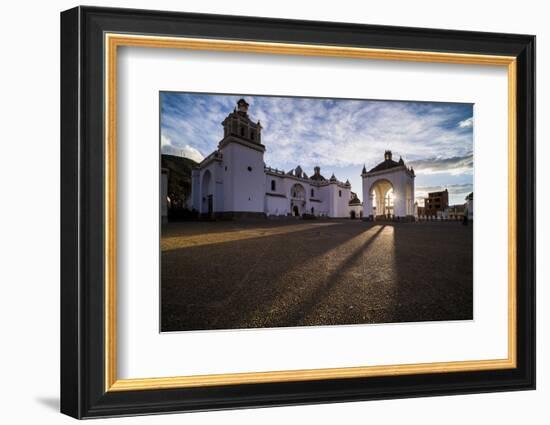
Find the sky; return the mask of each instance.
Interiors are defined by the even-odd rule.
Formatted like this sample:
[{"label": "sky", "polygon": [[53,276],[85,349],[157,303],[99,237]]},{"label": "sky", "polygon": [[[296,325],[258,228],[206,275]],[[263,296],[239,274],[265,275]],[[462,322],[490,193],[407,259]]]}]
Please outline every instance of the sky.
[{"label": "sky", "polygon": [[473,191],[473,104],[401,101],[328,99],[314,98],[256,96],[241,94],[230,95],[169,92],[160,92],[161,113],[160,120],[161,153],[188,157],[198,162],[215,150],[223,135],[222,121],[234,108],[238,99],[243,98],[250,104],[249,115],[253,121],[261,120],[262,142],[267,148],[263,158],[267,166],[288,171],[299,165],[309,175],[313,174],[313,166],[320,166],[322,175],[329,179],[333,172],[340,181],[351,181],[353,191],[362,199],[362,184],[360,175],[364,164],[368,170],[384,160],[384,150],[391,150],[395,161],[402,157],[406,165],[415,168],[415,196],[421,207],[424,203],[423,198],[430,192],[449,189],[449,204],[463,204],[467,194]]}]

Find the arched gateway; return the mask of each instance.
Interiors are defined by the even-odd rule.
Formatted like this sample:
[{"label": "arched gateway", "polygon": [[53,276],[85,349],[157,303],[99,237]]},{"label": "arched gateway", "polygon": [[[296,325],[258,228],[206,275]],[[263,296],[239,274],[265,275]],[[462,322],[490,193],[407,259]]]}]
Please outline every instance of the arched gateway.
[{"label": "arched gateway", "polygon": [[402,159],[398,161],[393,161],[391,151],[386,151],[384,157],[384,161],[368,171],[364,166],[362,174],[364,199],[364,210],[366,216],[374,219],[379,218],[412,218],[414,215],[414,183],[415,175],[413,169],[407,167]]},{"label": "arched gateway", "polygon": [[373,212],[372,216],[384,216],[389,217],[394,216],[394,191],[392,183],[388,180],[384,178],[379,178],[370,187],[369,191],[371,202],[371,207]]}]

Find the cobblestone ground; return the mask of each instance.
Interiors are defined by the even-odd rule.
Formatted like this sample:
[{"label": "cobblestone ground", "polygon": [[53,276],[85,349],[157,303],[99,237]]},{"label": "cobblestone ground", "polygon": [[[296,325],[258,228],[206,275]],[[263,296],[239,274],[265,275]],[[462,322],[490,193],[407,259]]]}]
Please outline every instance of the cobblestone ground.
[{"label": "cobblestone ground", "polygon": [[292,221],[171,223],[163,227],[161,243],[161,265],[162,331],[350,324],[473,319],[473,226],[464,226],[458,222],[398,223],[377,224],[351,220],[311,221],[298,220]]}]

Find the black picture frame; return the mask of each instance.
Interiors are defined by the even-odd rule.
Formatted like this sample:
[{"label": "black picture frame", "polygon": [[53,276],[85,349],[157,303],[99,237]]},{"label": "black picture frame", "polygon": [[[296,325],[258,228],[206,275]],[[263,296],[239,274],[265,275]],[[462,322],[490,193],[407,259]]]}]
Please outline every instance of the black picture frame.
[{"label": "black picture frame", "polygon": [[[535,37],[530,35],[504,34],[260,18],[90,7],[77,7],[61,13],[61,412],[76,418],[82,418],[320,403],[535,389]],[[515,56],[517,61],[517,367],[512,369],[288,382],[132,391],[105,392],[104,296],[104,209],[105,171],[103,138],[104,134],[104,36],[106,32],[150,34],[159,35],[356,47]]]}]

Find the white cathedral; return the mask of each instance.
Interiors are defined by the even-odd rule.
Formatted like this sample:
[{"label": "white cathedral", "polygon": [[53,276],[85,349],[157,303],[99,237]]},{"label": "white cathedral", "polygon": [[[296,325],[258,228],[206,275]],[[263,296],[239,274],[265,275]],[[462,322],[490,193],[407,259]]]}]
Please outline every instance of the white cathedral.
[{"label": "white cathedral", "polygon": [[342,182],[333,175],[327,180],[321,173],[320,167],[315,167],[312,175],[308,176],[300,166],[287,172],[266,166],[263,158],[266,147],[262,144],[262,127],[259,121],[253,123],[248,114],[248,103],[240,98],[235,109],[223,120],[224,135],[216,150],[206,157],[192,172],[192,207],[204,217],[225,218],[279,216],[301,216],[305,214],[336,218],[374,218],[383,216],[402,217],[412,216],[414,205],[414,170],[406,167],[402,159],[397,162],[392,160],[391,151],[386,151],[384,161],[369,171],[363,168],[363,194],[368,194],[363,205],[352,189],[350,181]]}]

